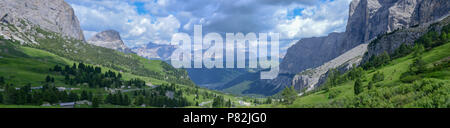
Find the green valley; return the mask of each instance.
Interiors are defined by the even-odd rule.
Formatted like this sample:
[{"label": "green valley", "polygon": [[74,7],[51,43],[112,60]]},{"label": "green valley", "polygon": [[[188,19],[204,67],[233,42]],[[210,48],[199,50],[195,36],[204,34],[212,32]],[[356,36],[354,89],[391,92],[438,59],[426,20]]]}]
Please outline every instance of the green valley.
[{"label": "green valley", "polygon": [[[269,2],[253,1],[222,3],[222,1],[204,2],[183,2],[147,1],[101,1],[51,0],[0,0],[0,108],[264,108],[450,108],[450,12],[448,0],[415,0],[411,1],[397,0],[382,1],[378,0],[327,0],[312,2]],[[172,66],[177,58],[183,63],[183,68],[176,68]],[[271,77],[264,77],[262,73],[270,70]],[[247,5],[268,6],[255,8]],[[201,4],[208,8],[196,8]]]}]

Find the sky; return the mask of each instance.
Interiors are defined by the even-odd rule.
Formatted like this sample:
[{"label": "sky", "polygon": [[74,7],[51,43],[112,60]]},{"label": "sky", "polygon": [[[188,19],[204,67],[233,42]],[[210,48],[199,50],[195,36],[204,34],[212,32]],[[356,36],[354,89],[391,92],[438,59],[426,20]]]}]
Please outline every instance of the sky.
[{"label": "sky", "polygon": [[189,35],[193,35],[193,25],[202,25],[203,33],[216,32],[222,34],[225,39],[224,33],[234,33],[241,32],[245,34],[250,32],[259,33],[280,33],[280,49],[285,50],[290,46],[301,38],[325,36],[330,33],[335,32],[341,32],[345,31],[348,15],[348,8],[351,0],[65,0],[74,8],[75,13],[79,20],[85,36],[88,39],[97,33],[106,30],[112,29],[118,31],[127,46],[132,47],[143,45],[151,42],[159,44],[169,44],[173,34],[180,32],[188,33]]}]

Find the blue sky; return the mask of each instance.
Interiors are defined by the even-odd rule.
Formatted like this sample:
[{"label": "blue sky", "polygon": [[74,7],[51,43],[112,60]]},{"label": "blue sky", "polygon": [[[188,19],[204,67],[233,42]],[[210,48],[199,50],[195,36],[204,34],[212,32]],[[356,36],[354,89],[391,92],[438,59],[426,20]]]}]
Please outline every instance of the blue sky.
[{"label": "blue sky", "polygon": [[345,31],[348,14],[348,7],[351,0],[247,0],[125,0],[66,0],[74,9],[86,37],[89,38],[96,33],[104,30],[113,29],[119,31],[125,43],[130,47],[138,46],[151,42],[163,44],[167,44],[174,33],[180,32],[193,33],[193,24],[203,25],[203,33],[212,32],[222,33],[231,32],[235,33],[240,32],[246,33],[251,32],[259,33],[262,32],[276,32],[280,33],[280,45],[284,50],[293,43],[302,38],[327,35],[328,33]]},{"label": "blue sky", "polygon": [[142,15],[143,14],[147,14],[148,12],[145,7],[145,4],[147,3],[143,2],[138,2],[140,1],[132,3],[135,7],[136,5],[136,9],[139,15],[140,13]]}]

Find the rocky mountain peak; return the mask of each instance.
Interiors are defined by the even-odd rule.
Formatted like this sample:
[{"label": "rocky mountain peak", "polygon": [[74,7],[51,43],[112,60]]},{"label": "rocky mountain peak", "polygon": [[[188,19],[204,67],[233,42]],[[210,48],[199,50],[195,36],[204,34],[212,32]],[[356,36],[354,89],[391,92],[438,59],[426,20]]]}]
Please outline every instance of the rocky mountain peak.
[{"label": "rocky mountain peak", "polygon": [[88,40],[91,41],[115,41],[119,40],[122,41],[121,37],[120,36],[119,32],[118,32],[114,30],[108,30],[101,32],[97,34]]},{"label": "rocky mountain peak", "polygon": [[114,30],[108,30],[98,33],[92,37],[88,40],[88,43],[98,46],[116,50],[126,53],[131,53],[132,51],[125,45],[120,36],[120,33]]},{"label": "rocky mountain peak", "polygon": [[28,25],[37,26],[42,29],[53,32],[59,33],[64,36],[73,38],[79,40],[85,40],[78,20],[76,16],[72,7],[67,3],[63,0],[0,0],[0,22],[6,24],[10,24],[16,26],[24,26],[25,24],[32,23]]},{"label": "rocky mountain peak", "polygon": [[428,23],[449,15],[450,9],[450,1],[446,0],[353,0],[350,5],[349,16],[346,31],[346,39],[342,49],[348,50],[356,46],[361,43],[367,42],[381,34],[394,31],[394,30],[406,28],[417,25]]}]

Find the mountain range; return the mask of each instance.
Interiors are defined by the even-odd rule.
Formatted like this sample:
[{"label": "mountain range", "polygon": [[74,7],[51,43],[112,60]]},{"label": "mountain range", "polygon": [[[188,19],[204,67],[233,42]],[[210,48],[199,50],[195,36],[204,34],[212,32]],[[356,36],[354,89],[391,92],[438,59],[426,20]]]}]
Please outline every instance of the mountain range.
[{"label": "mountain range", "polygon": [[280,74],[275,80],[261,80],[252,85],[246,92],[249,93],[257,93],[269,95],[275,94],[287,86],[294,85],[297,89],[301,90],[306,86],[293,84],[293,79],[295,75],[309,69],[315,68],[337,57],[361,44],[368,43],[376,38],[377,36],[397,30],[425,24],[447,17],[450,13],[450,1],[446,0],[353,0],[350,5],[349,10],[349,16],[345,32],[337,33],[332,33],[324,37],[303,38],[288,49],[286,55],[280,65]]},{"label": "mountain range", "polygon": [[450,107],[449,91],[450,21],[450,1],[446,0],[353,0],[350,5],[349,16],[346,31],[331,33],[327,36],[306,38],[302,39],[289,48],[286,55],[282,60],[278,77],[271,80],[261,80],[259,73],[268,69],[209,69],[205,68],[195,69],[178,69],[171,66],[169,58],[177,46],[151,43],[128,49],[118,31],[112,29],[101,32],[88,39],[84,37],[80,24],[71,6],[63,0],[0,0],[0,107],[14,107],[28,105],[35,107],[62,107],[66,102],[73,103],[73,107],[250,107],[333,107]]},{"label": "mountain range", "polygon": [[[63,0],[28,0],[24,1],[10,0],[0,0],[0,101],[0,107],[16,106],[27,107],[62,107],[66,104],[74,104],[70,107],[155,107],[224,107],[225,98],[229,102],[228,107],[241,105],[243,99],[219,92],[197,87],[193,82],[185,69],[177,69],[164,61],[145,58],[138,55],[125,46],[118,32],[114,30],[107,30],[99,33],[87,40],[84,37],[78,20],[71,6]],[[159,58],[168,58],[170,52],[164,52],[173,50],[174,47],[149,44],[145,48],[150,49],[155,48]],[[219,97],[222,101],[219,106],[211,102]],[[112,95],[119,96],[121,100],[111,100]],[[26,99],[22,101],[24,94]]]},{"label": "mountain range", "polygon": [[[278,77],[272,80],[261,80],[257,77],[250,77],[246,79],[241,79],[242,76],[252,76],[253,72],[248,72],[239,70],[219,69],[204,71],[208,69],[188,69],[189,74],[197,84],[221,90],[225,90],[228,88],[239,88],[233,86],[246,86],[244,90],[238,90],[246,94],[252,94],[273,95],[283,89],[287,86],[294,85],[297,90],[312,90],[322,84],[327,76],[328,69],[338,68],[342,71],[348,70],[358,65],[370,55],[377,55],[385,51],[392,53],[400,44],[393,46],[377,46],[378,52],[373,53],[373,50],[368,50],[367,44],[375,40],[381,35],[401,29],[410,28],[416,26],[423,26],[441,20],[449,15],[450,11],[450,2],[446,0],[353,0],[349,6],[349,15],[345,32],[335,32],[323,37],[319,37],[303,38],[287,49],[287,52],[280,65],[280,71]],[[166,55],[170,55],[173,47],[165,45],[160,46],[155,44],[149,43],[149,45],[132,49],[139,55],[148,58],[156,58],[164,60],[169,60]],[[397,37],[397,41],[410,43],[422,35],[409,33],[407,36]],[[226,77],[228,73],[237,77]],[[369,47],[369,49],[373,49],[375,47]],[[413,35],[414,38],[409,38]],[[368,52],[368,55],[364,53]]]},{"label": "mountain range", "polygon": [[[0,36],[5,48],[1,50],[2,54],[0,59],[26,60],[42,62],[46,63],[46,67],[57,64],[70,65],[73,63],[82,63],[100,66],[107,68],[114,71],[123,73],[127,76],[132,76],[144,78],[149,82],[156,83],[175,83],[192,86],[194,85],[187,75],[186,71],[182,69],[175,69],[165,62],[157,60],[149,60],[132,53],[131,49],[127,48],[122,41],[119,32],[112,30],[108,30],[97,34],[87,41],[84,37],[78,20],[71,6],[63,0],[29,0],[25,1],[7,0],[0,0]],[[25,69],[16,69],[9,66],[6,60],[2,68],[10,69],[1,71],[15,71],[10,73],[4,72],[0,74],[13,78],[11,81],[21,81],[20,72]],[[33,68],[24,72],[31,72],[34,74],[44,73],[49,72],[41,69]],[[20,58],[30,51],[36,51],[36,58],[28,57]],[[48,59],[39,58],[46,51],[53,56]],[[59,58],[58,61],[50,61],[50,58]],[[21,45],[16,46],[15,42]],[[37,76],[37,78],[45,76]]]},{"label": "mountain range", "polygon": [[[0,36],[6,40],[18,42],[24,47],[47,51],[71,62],[84,62],[89,64],[103,66],[118,72],[124,72],[131,76],[144,77],[151,82],[162,83],[172,82],[185,85],[198,85],[231,93],[236,92],[240,94],[254,94],[270,96],[280,92],[285,87],[293,85],[296,90],[310,91],[322,85],[325,81],[331,69],[338,69],[343,72],[370,60],[371,56],[379,55],[385,52],[392,53],[403,44],[411,44],[432,29],[428,27],[435,23],[443,21],[450,13],[450,1],[446,0],[353,0],[349,6],[349,16],[345,32],[334,32],[322,37],[303,38],[289,48],[280,65],[280,72],[277,78],[270,80],[260,80],[256,74],[261,70],[239,69],[175,69],[166,62],[176,47],[171,45],[156,44],[151,42],[143,46],[128,48],[121,39],[120,33],[114,30],[108,30],[101,32],[86,40],[80,27],[79,22],[71,6],[62,0],[29,0],[25,1],[9,0],[0,0]],[[10,50],[0,50],[5,53]],[[436,27],[435,30],[443,27]]]},{"label": "mountain range", "polygon": [[148,44],[132,48],[132,51],[136,53],[140,56],[150,59],[167,60],[165,61],[170,60],[170,57],[173,52],[174,50],[175,52],[176,47],[172,45],[162,44],[157,44],[150,42]]}]

